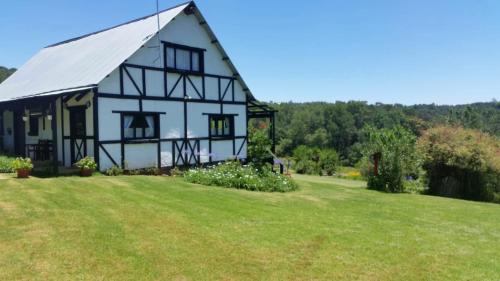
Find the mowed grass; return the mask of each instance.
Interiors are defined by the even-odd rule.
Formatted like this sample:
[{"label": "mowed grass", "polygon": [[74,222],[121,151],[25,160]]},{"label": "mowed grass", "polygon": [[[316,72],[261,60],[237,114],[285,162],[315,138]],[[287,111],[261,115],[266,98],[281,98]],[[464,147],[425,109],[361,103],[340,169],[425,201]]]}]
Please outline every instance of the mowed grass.
[{"label": "mowed grass", "polygon": [[70,177],[18,180],[4,174],[0,179],[0,280],[307,280],[500,280],[500,205],[407,194],[386,194],[364,189],[363,182],[308,176],[296,177],[302,190],[285,194],[259,193],[190,184],[179,178],[157,177],[98,177],[86,178]]}]

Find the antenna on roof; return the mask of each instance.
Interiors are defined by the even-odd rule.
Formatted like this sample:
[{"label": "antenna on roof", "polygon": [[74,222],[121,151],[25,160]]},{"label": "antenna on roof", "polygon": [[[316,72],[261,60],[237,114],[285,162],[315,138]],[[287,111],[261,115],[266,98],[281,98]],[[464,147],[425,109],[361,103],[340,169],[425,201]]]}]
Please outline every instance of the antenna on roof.
[{"label": "antenna on roof", "polygon": [[160,22],[159,5],[159,0],[156,0],[156,6],[157,14],[156,12],[157,20],[157,32],[156,37],[157,35],[157,39],[158,47],[157,45],[158,51],[158,56],[154,61],[155,64],[160,58],[161,60],[161,49],[160,32]]}]

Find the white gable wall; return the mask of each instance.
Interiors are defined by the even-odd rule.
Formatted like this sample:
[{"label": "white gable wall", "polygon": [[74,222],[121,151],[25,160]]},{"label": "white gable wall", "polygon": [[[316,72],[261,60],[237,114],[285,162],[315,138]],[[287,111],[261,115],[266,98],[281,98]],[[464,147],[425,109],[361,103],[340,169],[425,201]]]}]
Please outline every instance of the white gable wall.
[{"label": "white gable wall", "polygon": [[[212,41],[204,28],[200,25],[196,16],[180,13],[177,17],[166,26],[160,33],[160,40],[167,42],[199,48],[206,49],[204,53],[205,73],[229,77],[234,75],[229,66],[223,59],[223,55]],[[163,45],[158,49],[158,38],[155,36],[150,40],[129,58],[126,63],[160,68],[164,68],[163,57]],[[120,78],[118,69],[115,69],[109,76],[99,83],[100,92],[116,94],[120,94],[119,80]],[[216,78],[206,78],[206,82],[207,99],[217,100],[218,96],[218,84]],[[149,70],[146,73],[146,80],[162,85],[163,81],[161,72]],[[246,96],[239,81],[235,81],[235,101],[246,101]],[[137,94],[135,88],[129,80],[127,75],[123,75],[125,84],[124,91],[128,94]],[[148,93],[152,93],[152,96],[160,96],[164,93],[163,88],[152,87],[148,86]],[[142,83],[142,78],[137,70],[129,71],[131,75],[141,88]],[[177,79],[179,75],[173,73],[169,73],[167,78],[170,91],[174,83]],[[173,94],[174,97],[181,97],[180,87]],[[224,90],[228,80],[222,82],[222,90]],[[225,100],[229,100],[232,95],[226,95]],[[196,95],[189,95],[196,98]]]},{"label": "white gable wall", "polygon": [[[179,154],[191,153],[190,148],[185,142],[185,135],[190,146],[195,147],[196,154],[202,164],[210,161],[221,161],[235,157],[246,159],[246,96],[238,80],[234,80],[234,86],[231,78],[234,74],[216,45],[212,43],[208,34],[195,15],[181,13],[160,32],[160,40],[181,45],[205,49],[204,56],[205,88],[205,98],[212,102],[203,102],[197,93],[203,94],[203,77],[195,75],[188,75],[190,82],[177,73],[171,72],[163,73],[163,43],[161,47],[161,58],[159,58],[158,40],[155,36],[125,62],[125,64],[150,67],[144,70],[144,80],[141,67],[126,67],[128,73],[122,71],[123,95],[135,99],[113,98],[113,95],[120,95],[120,70],[116,69],[99,84],[99,93],[107,97],[99,97],[99,138],[108,154],[120,165],[122,160],[121,147],[121,124],[119,111],[140,111],[139,92],[146,88],[146,96],[142,101],[142,110],[146,112],[161,112],[160,119],[160,146],[156,143],[123,143],[125,167],[131,169],[158,166],[158,151],[160,155],[160,166],[169,167],[179,160]],[[236,140],[209,140],[209,114],[222,114],[234,114]],[[112,161],[101,148],[99,156],[102,170],[113,166]],[[165,98],[164,78],[166,82],[170,100]],[[219,87],[222,95],[227,91],[221,102],[219,98]],[[196,164],[196,159],[189,159],[189,164]],[[184,86],[188,97],[184,100]],[[186,110],[187,119],[184,118],[184,103]],[[187,121],[187,133],[183,127]],[[200,154],[196,151],[198,143]]]}]

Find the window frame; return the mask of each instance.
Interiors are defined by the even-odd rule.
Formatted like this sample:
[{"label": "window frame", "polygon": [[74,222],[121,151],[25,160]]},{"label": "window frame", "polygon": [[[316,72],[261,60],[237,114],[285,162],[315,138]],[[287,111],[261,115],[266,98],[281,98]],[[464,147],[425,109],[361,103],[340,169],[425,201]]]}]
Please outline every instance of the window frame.
[{"label": "window frame", "polygon": [[[159,133],[160,128],[159,123],[160,119],[158,113],[154,113],[134,112],[128,112],[126,113],[122,113],[121,124],[121,125],[123,132],[123,140],[126,141],[152,140],[159,139],[160,131]],[[144,118],[149,117],[153,117],[154,127],[154,133],[152,137],[146,137],[146,129],[148,128],[134,128],[134,137],[127,137],[125,134],[125,129],[127,129],[123,126],[125,125],[124,121],[126,116],[133,116],[131,117],[135,118],[138,116],[143,116]],[[142,137],[137,137],[137,131],[138,129],[142,129]]]},{"label": "window frame", "polygon": [[[226,114],[209,114],[208,117],[208,125],[209,135],[210,139],[215,139],[219,140],[224,139],[233,139],[235,135],[235,127],[234,116],[236,115]],[[222,134],[219,134],[218,126],[217,126],[222,119],[223,125],[226,118],[228,118],[229,122],[229,126],[228,127],[229,133],[227,134],[226,135],[224,125],[222,128]],[[215,134],[212,133],[212,120],[214,120],[215,128]]]},{"label": "window frame", "polygon": [[[163,41],[164,47],[164,65],[165,69],[170,70],[185,72],[189,73],[202,74],[204,73],[204,52],[207,50],[205,49],[182,45]],[[181,50],[189,52],[189,69],[182,69],[177,67],[177,50]],[[167,49],[171,47],[174,51],[174,63],[172,68],[168,66],[169,62],[168,60]],[[198,70],[193,70],[193,53],[198,53]]]}]

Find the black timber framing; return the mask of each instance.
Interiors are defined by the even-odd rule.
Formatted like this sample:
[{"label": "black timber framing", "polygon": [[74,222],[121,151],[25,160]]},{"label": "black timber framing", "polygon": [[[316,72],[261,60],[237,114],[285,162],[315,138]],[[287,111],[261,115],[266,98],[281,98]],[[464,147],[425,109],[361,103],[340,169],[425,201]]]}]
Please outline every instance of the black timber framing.
[{"label": "black timber framing", "polygon": [[102,142],[99,142],[99,147],[105,154],[115,166],[119,166],[118,164],[109,153],[105,147],[104,147]]},{"label": "black timber framing", "polygon": [[61,144],[62,152],[61,150],[62,156],[62,164],[64,167],[66,163],[65,160],[66,160],[65,156],[65,130],[64,125],[65,127],[64,118],[64,105],[65,95],[61,96],[61,104],[60,108],[61,120]]},{"label": "black timber framing", "polygon": [[[94,106],[97,104],[96,99],[97,87],[87,90],[71,93],[61,95],[61,131],[62,165],[66,167],[66,141],[69,141],[69,147],[70,163],[71,165],[74,150],[73,143],[71,136],[71,123],[68,124],[70,129],[68,133],[65,129],[65,114],[70,122],[71,110],[78,108],[83,108],[85,112],[88,110],[91,105]],[[92,119],[94,130],[92,133],[94,135],[87,135],[80,138],[82,141],[78,147],[82,146],[84,156],[88,156],[88,141],[94,141],[94,147],[93,152],[95,161],[99,166],[99,157],[98,152],[96,155],[96,120],[97,116],[95,107],[93,107]],[[68,102],[72,100],[78,103],[86,96],[92,94],[91,102],[84,104],[68,106]],[[69,135],[65,134],[69,133]]]},{"label": "black timber framing", "polygon": [[[101,148],[99,141],[99,106],[98,90],[97,88],[93,90],[92,104],[93,108],[93,128],[94,146],[93,144],[94,150],[94,158],[97,165],[97,169],[100,170],[100,146]],[[111,161],[114,162],[114,160]]]},{"label": "black timber framing", "polygon": [[157,144],[157,168],[160,169],[161,167],[161,139],[159,138],[129,140],[131,139],[125,139],[125,135],[123,126],[124,122],[124,115],[129,114],[135,114],[139,113],[144,114],[153,114],[157,116],[156,123],[156,128],[158,135],[160,132],[161,121],[160,115],[165,115],[167,112],[155,112],[143,111],[142,106],[140,106],[139,111],[111,111],[115,114],[120,114],[120,140],[110,141],[103,141],[99,140],[99,146],[105,153],[107,157],[111,160],[114,165],[118,166],[116,162],[109,153],[104,147],[103,145],[108,144],[120,144],[121,158],[120,165],[122,169],[126,169],[125,165],[126,161],[125,154],[125,144]]},{"label": "black timber framing", "polygon": [[124,123],[124,115],[122,114],[120,114],[120,135],[121,133],[120,140],[121,159],[121,168],[124,169],[125,169],[125,144],[124,129],[122,124]]},{"label": "black timber framing", "polygon": [[[131,140],[129,141],[125,140],[124,143],[129,144],[153,143],[161,142],[165,142],[182,141],[184,140],[183,136],[182,138],[167,138],[153,139],[135,140]],[[111,144],[119,144],[122,142],[119,138],[115,140],[102,140],[101,139],[100,144],[104,145]],[[201,141],[208,140],[211,138],[209,137],[191,137],[193,138],[188,138],[188,140],[193,141],[197,140]],[[247,138],[246,136],[236,136],[233,138],[237,139],[241,139],[243,140]],[[219,138],[218,140],[232,140],[232,136],[231,138]]]},{"label": "black timber framing", "polygon": [[[220,95],[219,95],[217,100],[206,98],[206,89],[205,82],[206,78],[203,76],[201,80],[201,89],[198,88],[190,77],[190,74],[183,73],[179,73],[179,77],[175,78],[172,88],[168,90],[168,81],[167,74],[164,75],[165,90],[165,94],[163,97],[157,96],[148,96],[141,93],[147,88],[144,84],[142,92],[138,89],[139,87],[131,76],[127,76],[133,83],[135,89],[139,92],[140,100],[159,100],[182,101],[182,99],[187,97],[189,99],[193,102],[214,103],[220,103],[220,99],[226,103],[243,104],[247,103],[243,101],[235,101],[235,91],[234,86],[235,78],[225,78],[219,77],[217,78],[211,77],[218,80],[218,84],[221,84],[221,80],[228,80],[227,84],[223,92],[219,90]],[[182,82],[182,93],[183,97],[171,97],[177,88]],[[192,99],[187,93],[187,88],[188,84],[193,89],[198,98]],[[135,95],[120,95],[123,98],[135,97]],[[143,81],[146,81],[146,70],[142,69],[144,73]],[[229,93],[231,97],[231,100],[224,100]],[[111,94],[101,93],[101,95],[113,95],[118,96],[115,94]]]},{"label": "black timber framing", "polygon": [[[247,101],[235,101],[235,80],[237,80],[238,74],[231,76],[217,75],[200,72],[187,71],[169,68],[164,67],[162,68],[158,67],[144,66],[125,62],[119,68],[119,84],[120,94],[98,92],[97,97],[102,98],[119,99],[138,100],[139,104],[139,108],[137,112],[145,112],[142,107],[142,101],[167,101],[182,102],[183,106],[183,124],[184,131],[182,138],[172,139],[165,139],[142,141],[126,141],[124,138],[123,126],[120,124],[120,140],[111,140],[101,141],[94,131],[95,140],[98,144],[97,147],[103,149],[105,144],[109,144],[116,143],[121,145],[121,166],[125,169],[125,145],[135,143],[157,143],[158,147],[157,163],[159,168],[161,167],[161,143],[169,141],[173,143],[179,141],[184,142],[180,145],[184,150],[182,157],[184,164],[188,165],[193,158],[187,156],[186,148],[193,150],[199,150],[201,145],[192,145],[192,141],[208,140],[209,146],[209,162],[212,162],[212,141],[227,140],[232,140],[232,146],[233,156],[238,157],[243,149],[244,145],[248,142],[248,127],[246,136],[236,136],[226,139],[227,138],[214,139],[210,137],[194,138],[188,137],[188,104],[193,103],[220,104],[220,114],[224,114],[224,105],[244,105],[247,112],[248,113],[248,104]],[[163,73],[163,88],[164,92],[162,96],[148,96],[146,91],[147,87],[147,71],[158,71]],[[206,88],[206,78],[217,79],[218,90],[217,99],[207,99]],[[130,79],[133,86],[140,95],[126,95],[124,87],[125,78]],[[136,82],[127,68],[135,68],[141,70],[142,83]],[[182,82],[182,97],[172,97],[174,91]],[[196,86],[190,76],[196,76],[201,78],[201,89]],[[188,85],[192,88],[195,93],[196,98],[192,98],[188,95],[187,90]],[[174,81],[170,81],[167,74],[178,74]],[[164,59],[165,57],[166,47],[168,43],[163,42]],[[242,143],[238,146],[235,144],[237,139],[243,139]],[[210,124],[208,121],[207,129],[210,134]],[[178,164],[174,156],[173,165]],[[197,157],[199,163],[200,159],[199,151]],[[247,115],[246,121],[248,125],[248,115]],[[179,46],[185,49],[187,46]],[[119,122],[123,125],[123,119]],[[192,50],[199,50],[197,47]],[[104,153],[109,157],[109,153]]]},{"label": "black timber framing", "polygon": [[57,128],[56,107],[58,98],[58,96],[51,101],[50,111],[52,116],[51,124],[52,134],[52,144],[53,169],[54,174],[58,174],[59,163],[58,160],[58,149]]}]

